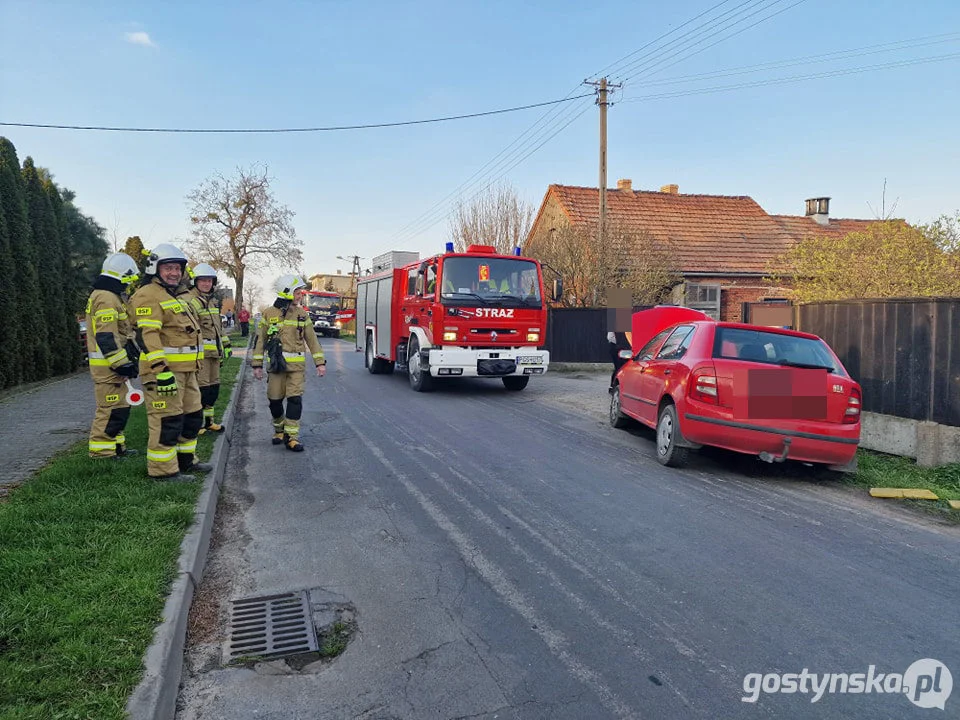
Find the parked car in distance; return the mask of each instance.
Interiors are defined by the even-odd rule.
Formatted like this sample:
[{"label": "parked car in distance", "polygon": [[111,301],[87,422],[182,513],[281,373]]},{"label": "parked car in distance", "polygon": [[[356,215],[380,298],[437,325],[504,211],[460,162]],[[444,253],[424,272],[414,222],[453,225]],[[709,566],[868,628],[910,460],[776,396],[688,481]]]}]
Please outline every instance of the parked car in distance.
[{"label": "parked car in distance", "polygon": [[643,338],[634,333],[634,350],[620,353],[627,360],[615,378],[609,413],[611,425],[620,428],[634,420],[656,430],[656,457],[666,466],[682,466],[691,450],[711,446],[756,456],[767,462],[801,461],[841,471],[853,471],[860,438],[861,386],[853,380],[829,345],[816,335],[784,329],[710,320],[671,321],[667,328],[646,322]]}]

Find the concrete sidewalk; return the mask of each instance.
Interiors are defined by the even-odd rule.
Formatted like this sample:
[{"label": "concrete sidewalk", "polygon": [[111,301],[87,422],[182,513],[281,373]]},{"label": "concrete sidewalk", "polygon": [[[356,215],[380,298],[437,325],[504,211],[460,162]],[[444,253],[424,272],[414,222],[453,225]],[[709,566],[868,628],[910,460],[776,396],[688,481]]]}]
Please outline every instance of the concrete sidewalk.
[{"label": "concrete sidewalk", "polygon": [[76,373],[13,392],[0,399],[0,434],[5,440],[0,446],[0,498],[6,496],[12,488],[21,484],[50,460],[54,455],[87,437],[95,408],[92,379],[88,370],[84,368]]}]

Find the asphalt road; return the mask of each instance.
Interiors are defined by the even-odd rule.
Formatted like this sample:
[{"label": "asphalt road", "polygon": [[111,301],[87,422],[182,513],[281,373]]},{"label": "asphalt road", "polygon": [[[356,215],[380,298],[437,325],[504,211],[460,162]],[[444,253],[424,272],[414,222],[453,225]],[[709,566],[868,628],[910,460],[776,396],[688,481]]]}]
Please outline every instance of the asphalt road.
[{"label": "asphalt road", "polygon": [[202,593],[213,604],[230,598],[310,588],[354,610],[358,629],[344,653],[323,667],[292,674],[220,666],[223,622],[193,643],[178,718],[732,718],[869,718],[960,717],[960,688],[946,701],[945,712],[918,708],[902,693],[826,694],[812,704],[812,693],[760,694],[757,702],[743,702],[745,675],[775,673],[901,673],[923,657],[942,661],[960,685],[960,533],[796,471],[771,471],[711,453],[680,472],[656,464],[650,433],[616,431],[603,422],[607,377],[544,376],[520,393],[508,393],[498,381],[458,380],[426,395],[412,392],[404,376],[370,376],[350,343],[326,340],[328,375],[307,380],[302,455],[272,446],[264,383],[248,378],[240,406],[243,425],[233,447],[218,536]]}]

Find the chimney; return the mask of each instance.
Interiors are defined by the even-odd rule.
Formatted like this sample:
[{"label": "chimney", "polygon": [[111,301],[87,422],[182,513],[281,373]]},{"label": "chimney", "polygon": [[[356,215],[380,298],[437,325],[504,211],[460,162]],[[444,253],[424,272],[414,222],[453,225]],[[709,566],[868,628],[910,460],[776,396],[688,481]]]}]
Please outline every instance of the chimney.
[{"label": "chimney", "polygon": [[806,216],[811,218],[820,225],[829,225],[829,202],[831,198],[827,197],[820,197],[806,199]]},{"label": "chimney", "polygon": [[619,179],[617,182],[617,190],[632,191],[632,179]]},{"label": "chimney", "polygon": [[673,194],[678,194],[679,188],[678,184],[667,184],[669,185],[662,185],[659,192]]}]

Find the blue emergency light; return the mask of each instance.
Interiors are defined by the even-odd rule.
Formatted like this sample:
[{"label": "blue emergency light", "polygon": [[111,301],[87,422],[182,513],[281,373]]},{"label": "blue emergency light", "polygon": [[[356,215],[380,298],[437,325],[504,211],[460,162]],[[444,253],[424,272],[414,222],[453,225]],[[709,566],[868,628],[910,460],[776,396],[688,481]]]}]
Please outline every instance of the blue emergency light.
[{"label": "blue emergency light", "polygon": [[452,242],[447,242],[445,246],[446,252],[450,253],[454,252],[454,243]]},{"label": "blue emergency light", "polygon": [[518,246],[516,246],[514,250],[514,255],[516,256],[520,256],[521,254],[521,248]]}]

